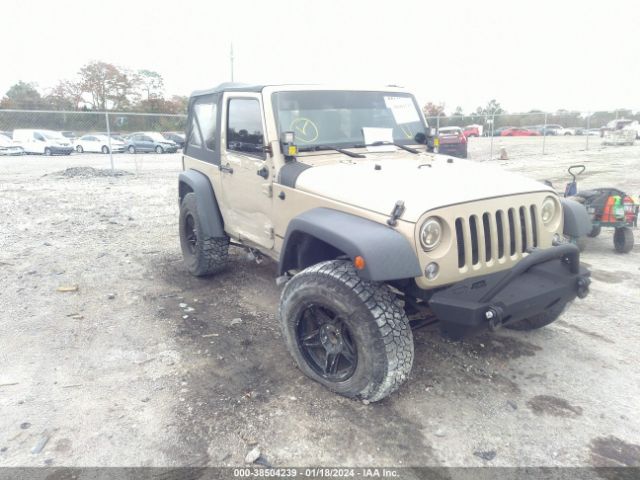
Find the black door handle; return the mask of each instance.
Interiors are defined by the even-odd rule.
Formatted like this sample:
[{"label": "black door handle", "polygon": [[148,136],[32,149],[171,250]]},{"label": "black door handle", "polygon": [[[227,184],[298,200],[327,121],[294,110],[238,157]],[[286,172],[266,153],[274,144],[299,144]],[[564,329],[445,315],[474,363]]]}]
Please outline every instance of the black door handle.
[{"label": "black door handle", "polygon": [[220,171],[225,172],[231,174],[233,174],[233,168],[227,165],[220,165],[219,167]]}]

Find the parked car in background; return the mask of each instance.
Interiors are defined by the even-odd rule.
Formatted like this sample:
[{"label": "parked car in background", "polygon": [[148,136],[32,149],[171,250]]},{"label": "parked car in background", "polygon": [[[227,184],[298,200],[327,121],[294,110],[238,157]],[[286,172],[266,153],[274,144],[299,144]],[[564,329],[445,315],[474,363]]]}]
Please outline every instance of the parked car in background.
[{"label": "parked car in background", "polygon": [[624,126],[622,130],[631,130],[635,131],[636,135],[636,139],[640,139],[640,122],[639,122],[635,120],[630,123]]},{"label": "parked car in background", "polygon": [[184,149],[185,139],[185,134],[181,132],[163,132],[162,135],[167,139],[172,141],[176,143],[180,149]]},{"label": "parked car in background", "polygon": [[95,134],[86,134],[75,141],[75,148],[78,153],[89,152],[100,152],[105,154],[109,153],[110,149],[109,144],[111,147],[111,152],[123,152],[127,146],[123,140],[118,140],[112,136],[111,141],[107,135]]},{"label": "parked car in background", "polygon": [[548,136],[555,136],[574,135],[575,131],[572,129],[568,129],[558,124],[547,124],[540,126],[540,134]]},{"label": "parked car in background", "polygon": [[601,136],[601,130],[598,128],[592,128],[588,129],[584,129],[583,131],[583,135],[592,136]]},{"label": "parked car in background", "polygon": [[[501,136],[502,132],[509,129],[515,128],[516,127],[507,126],[503,127],[496,128],[493,130],[493,134],[492,136]],[[491,136],[491,132],[490,134],[489,132],[489,136]]]},{"label": "parked car in background", "polygon": [[127,151],[130,153],[149,152],[155,152],[159,154],[166,153],[175,153],[178,149],[178,145],[174,142],[167,139],[158,132],[137,132],[131,134],[125,138]]},{"label": "parked car in background", "polygon": [[21,155],[25,153],[24,149],[20,146],[10,137],[6,135],[0,133],[0,155]]},{"label": "parked car in background", "polygon": [[443,127],[439,129],[437,136],[439,143],[438,151],[439,153],[453,156],[461,158],[467,158],[467,150],[468,146],[467,139],[464,134],[462,129],[459,127]]},{"label": "parked car in background", "polygon": [[620,130],[631,124],[635,120],[627,119],[616,119],[610,121],[605,125],[600,128],[600,136],[604,137],[606,132]]},{"label": "parked car in background", "polygon": [[49,155],[59,154],[70,155],[74,148],[69,140],[59,132],[50,130],[32,129],[16,129],[13,133],[13,140],[23,148],[26,153],[31,153]]},{"label": "parked car in background", "polygon": [[74,142],[78,137],[75,132],[69,131],[60,131],[60,134],[66,138],[72,143],[74,143]]},{"label": "parked car in background", "polygon": [[500,136],[539,136],[540,134],[538,131],[521,127],[511,127],[505,129],[500,132]]},{"label": "parked car in background", "polygon": [[483,126],[473,124],[475,125],[468,125],[463,128],[463,132],[465,136],[465,137],[469,138],[474,137],[478,137],[482,136],[482,134]]}]

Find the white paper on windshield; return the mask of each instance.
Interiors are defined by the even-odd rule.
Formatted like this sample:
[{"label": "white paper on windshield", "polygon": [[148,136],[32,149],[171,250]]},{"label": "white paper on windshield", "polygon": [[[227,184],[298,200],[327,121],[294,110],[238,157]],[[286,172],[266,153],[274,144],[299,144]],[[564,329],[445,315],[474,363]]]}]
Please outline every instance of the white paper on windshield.
[{"label": "white paper on windshield", "polygon": [[384,99],[386,107],[390,109],[397,124],[405,124],[419,121],[419,116],[412,99],[408,97],[389,96],[385,96]]},{"label": "white paper on windshield", "polygon": [[[362,127],[365,145],[369,145],[378,142],[393,143],[393,128],[384,128]],[[368,151],[377,152],[382,152],[395,151],[396,147],[392,145],[382,145],[378,146],[367,146]]]}]

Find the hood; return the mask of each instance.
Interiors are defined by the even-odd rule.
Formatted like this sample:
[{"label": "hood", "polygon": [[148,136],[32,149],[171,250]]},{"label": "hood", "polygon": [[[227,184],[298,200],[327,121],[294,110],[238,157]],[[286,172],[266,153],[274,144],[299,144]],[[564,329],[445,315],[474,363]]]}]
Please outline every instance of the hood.
[{"label": "hood", "polygon": [[305,170],[297,178],[296,189],[386,215],[390,214],[397,200],[404,201],[406,210],[400,218],[405,221],[416,222],[425,211],[455,203],[464,203],[480,199],[540,191],[556,192],[546,185],[523,176],[505,171],[495,166],[455,158],[450,164],[447,156],[421,155],[410,158],[367,160],[319,165]]}]

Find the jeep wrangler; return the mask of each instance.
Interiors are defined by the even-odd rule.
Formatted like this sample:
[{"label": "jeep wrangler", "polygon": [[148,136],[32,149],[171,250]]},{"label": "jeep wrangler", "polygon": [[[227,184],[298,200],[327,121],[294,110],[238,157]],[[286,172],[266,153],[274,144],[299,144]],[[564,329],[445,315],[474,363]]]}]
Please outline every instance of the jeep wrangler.
[{"label": "jeep wrangler", "polygon": [[492,166],[433,153],[433,135],[413,95],[399,88],[363,90],[316,86],[223,84],[211,90],[194,92],[190,98],[182,171],[179,176],[179,226],[181,247],[188,270],[198,276],[215,274],[227,267],[230,244],[277,261],[277,282],[283,284],[278,315],[286,345],[303,373],[339,394],[376,402],[393,392],[409,377],[414,355],[412,328],[438,321],[442,333],[452,338],[501,327],[522,330],[538,329],[553,322],[574,299],[588,294],[589,272],[580,264],[578,247],[563,241],[564,235],[583,236],[591,227],[583,206],[562,199],[547,185]]}]

